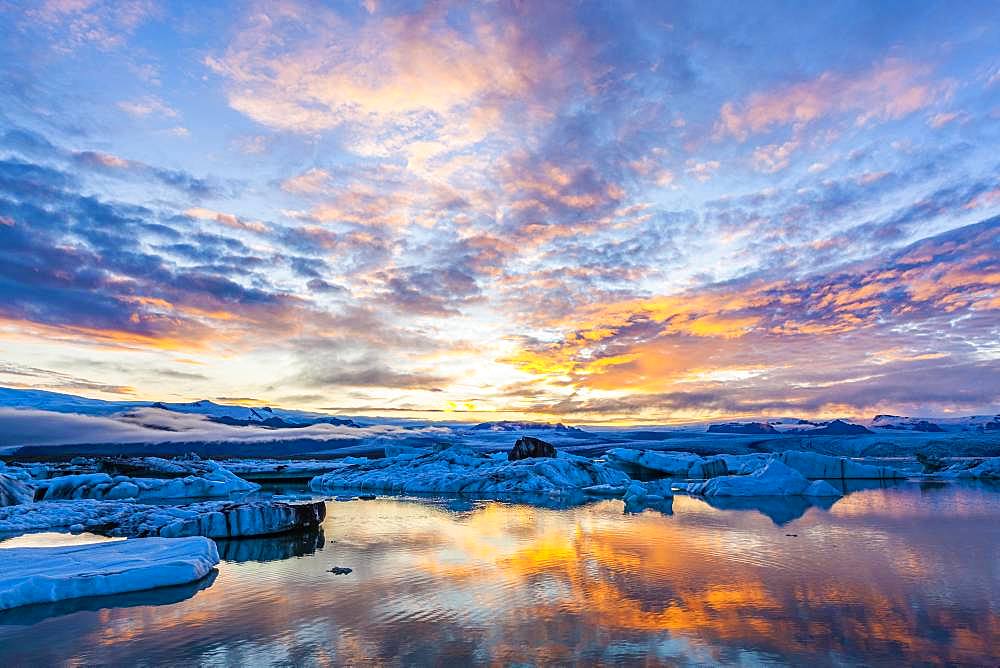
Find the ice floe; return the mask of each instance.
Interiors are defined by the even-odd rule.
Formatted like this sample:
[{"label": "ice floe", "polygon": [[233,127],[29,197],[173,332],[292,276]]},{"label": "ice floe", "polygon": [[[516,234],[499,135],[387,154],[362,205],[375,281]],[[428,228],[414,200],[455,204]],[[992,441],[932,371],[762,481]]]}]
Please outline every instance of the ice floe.
[{"label": "ice floe", "polygon": [[273,501],[232,502],[214,501],[178,506],[158,506],[119,501],[88,500],[40,502],[0,508],[0,533],[11,534],[51,529],[66,528],[115,536],[139,537],[152,536],[170,537],[201,536],[216,538],[269,535],[318,526],[325,517],[325,504],[321,502],[295,504]]},{"label": "ice floe", "polygon": [[692,453],[680,452],[662,452],[621,448],[608,449],[605,456],[609,465],[640,476],[646,475],[667,476],[682,478],[709,478],[729,473],[725,459],[717,456],[706,458]]},{"label": "ice floe", "polygon": [[73,546],[0,549],[0,610],[41,603],[51,603],[68,599],[131,592],[193,582],[205,577],[220,560],[215,542],[201,536],[180,539],[148,538]]},{"label": "ice floe", "polygon": [[165,500],[169,499],[226,497],[259,489],[259,485],[246,481],[212,461],[205,461],[197,474],[168,478],[149,478],[103,473],[89,473],[56,477],[38,483],[43,492],[43,500],[90,498],[111,500],[134,499],[142,500],[151,499]]},{"label": "ice floe", "polygon": [[811,479],[840,480],[854,479],[873,480],[890,480],[906,477],[893,467],[865,464],[843,457],[832,456],[809,452],[789,450],[776,455],[775,457],[807,478]]},{"label": "ice floe", "polygon": [[788,466],[778,459],[772,459],[761,469],[749,475],[741,476],[726,476],[714,478],[700,483],[689,483],[686,488],[689,493],[710,497],[715,496],[734,496],[739,497],[762,496],[798,496],[821,497],[838,497],[843,494],[824,480],[810,481],[798,471]]},{"label": "ice floe", "polygon": [[351,489],[400,493],[461,493],[466,494],[549,493],[587,488],[597,485],[627,486],[629,479],[625,473],[582,457],[560,452],[553,458],[529,458],[508,462],[506,452],[486,455],[462,447],[452,447],[440,451],[420,453],[402,453],[396,456],[350,464],[330,473],[314,478],[309,485],[316,491]]},{"label": "ice floe", "polygon": [[933,475],[932,477],[938,478],[1000,480],[1000,456],[987,458],[970,460],[953,464],[948,468]]}]

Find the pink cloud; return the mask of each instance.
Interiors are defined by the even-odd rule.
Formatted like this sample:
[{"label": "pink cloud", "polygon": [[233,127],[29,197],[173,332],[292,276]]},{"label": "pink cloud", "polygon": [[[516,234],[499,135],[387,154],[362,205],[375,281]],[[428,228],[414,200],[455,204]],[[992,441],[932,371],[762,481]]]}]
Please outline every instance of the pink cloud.
[{"label": "pink cloud", "polygon": [[931,105],[951,90],[948,82],[935,82],[929,79],[930,68],[894,58],[888,58],[867,71],[854,76],[828,71],[814,79],[769,91],[754,93],[740,103],[730,101],[723,104],[716,127],[717,137],[731,136],[743,141],[751,134],[789,125],[800,128],[825,117],[836,115],[853,116],[855,124],[864,125],[871,122],[898,119]]}]

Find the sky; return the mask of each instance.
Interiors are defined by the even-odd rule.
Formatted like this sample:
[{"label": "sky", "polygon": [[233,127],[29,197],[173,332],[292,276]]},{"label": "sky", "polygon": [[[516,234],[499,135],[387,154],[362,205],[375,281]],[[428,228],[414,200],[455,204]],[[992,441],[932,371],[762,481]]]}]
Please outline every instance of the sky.
[{"label": "sky", "polygon": [[755,416],[950,415],[1000,411],[1000,29],[1000,6],[993,2],[526,2],[158,3],[139,0],[0,1],[0,386],[39,388],[100,398],[257,403],[349,414],[450,420],[535,419],[587,424],[651,424]]}]

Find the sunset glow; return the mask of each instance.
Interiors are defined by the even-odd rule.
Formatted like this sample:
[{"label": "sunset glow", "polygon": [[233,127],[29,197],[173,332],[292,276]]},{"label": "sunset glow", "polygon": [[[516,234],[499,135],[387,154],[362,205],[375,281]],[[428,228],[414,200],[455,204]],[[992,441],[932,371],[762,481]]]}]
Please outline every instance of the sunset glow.
[{"label": "sunset glow", "polygon": [[345,413],[472,421],[519,418],[602,424],[657,424],[732,417],[995,414],[1000,403],[1000,13],[995,3],[753,3],[491,3],[351,2],[176,3],[52,0],[0,4],[0,385],[109,399],[211,400]]}]

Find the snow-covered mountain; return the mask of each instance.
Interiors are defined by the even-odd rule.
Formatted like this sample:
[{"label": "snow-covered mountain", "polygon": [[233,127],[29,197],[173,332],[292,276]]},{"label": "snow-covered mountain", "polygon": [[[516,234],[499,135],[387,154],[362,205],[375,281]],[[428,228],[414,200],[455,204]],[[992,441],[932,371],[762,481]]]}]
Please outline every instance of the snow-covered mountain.
[{"label": "snow-covered mountain", "polygon": [[991,431],[1000,429],[1000,415],[985,415],[939,418],[931,417],[915,417],[881,414],[875,416],[870,423],[870,427],[877,431],[887,430],[925,432],[936,433],[954,431]]}]

